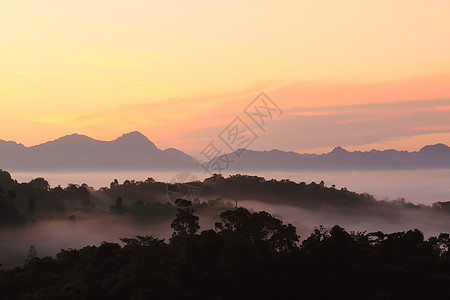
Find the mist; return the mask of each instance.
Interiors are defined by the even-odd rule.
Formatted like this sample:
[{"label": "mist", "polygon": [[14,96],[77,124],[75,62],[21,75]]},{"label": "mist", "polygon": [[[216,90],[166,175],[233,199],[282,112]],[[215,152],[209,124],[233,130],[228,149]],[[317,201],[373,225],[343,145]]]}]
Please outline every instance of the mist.
[{"label": "mist", "polygon": [[[9,268],[22,265],[27,257],[31,244],[36,248],[38,257],[54,256],[62,249],[79,249],[86,246],[97,246],[104,242],[110,242],[121,243],[120,238],[130,238],[138,235],[143,236],[147,235],[157,238],[167,240],[171,238],[173,231],[170,224],[175,216],[163,217],[150,221],[142,221],[129,214],[116,215],[97,210],[84,212],[80,211],[68,211],[54,216],[50,219],[42,218],[18,227],[0,227],[0,263],[2,268]],[[199,212],[201,230],[214,229],[214,223],[219,219],[218,214],[225,209],[224,206],[214,207]],[[75,220],[70,220],[69,215],[75,216]]]},{"label": "mist", "polygon": [[[120,243],[120,238],[149,235],[161,239],[170,239],[173,231],[170,224],[174,216],[153,221],[145,222],[140,221],[128,214],[115,215],[96,210],[87,212],[78,211],[74,213],[75,217],[74,221],[67,218],[72,212],[68,211],[51,219],[43,219],[28,223],[20,227],[4,227],[0,229],[0,262],[3,268],[11,268],[22,264],[27,257],[30,245],[35,246],[38,257],[54,256],[62,249],[78,249],[90,245],[100,245],[103,241]],[[380,231],[388,233],[418,229],[424,233],[425,237],[437,236],[440,232],[450,232],[450,220],[448,214],[430,209],[408,209],[402,206],[395,208],[387,208],[382,206],[368,210],[364,208],[337,209],[336,207],[303,208],[293,205],[271,204],[255,200],[240,200],[237,206],[246,208],[252,211],[265,211],[280,219],[285,223],[292,223],[296,228],[301,240],[307,239],[315,227],[321,225],[328,228],[338,225],[349,231],[362,231],[373,232]],[[220,212],[229,209],[233,209],[232,199],[223,199],[221,205],[213,205],[196,213],[200,218],[200,230],[214,229],[214,223],[218,221]]]},{"label": "mist", "polygon": [[381,231],[385,233],[390,233],[414,229],[418,229],[424,233],[425,237],[437,236],[441,233],[450,231],[450,219],[447,213],[429,210],[412,210],[404,208],[392,209],[379,208],[373,209],[369,212],[365,209],[352,209],[347,211],[337,210],[331,207],[322,207],[318,209],[307,209],[289,205],[277,205],[265,203],[254,200],[246,200],[238,202],[240,206],[257,211],[267,211],[284,222],[293,224],[297,228],[297,232],[303,240],[308,237],[316,226],[322,225],[325,227],[330,228],[336,225],[343,227],[348,231],[361,231],[374,232]]},{"label": "mist", "polygon": [[[325,181],[326,185],[330,186],[334,184],[338,188],[346,187],[350,190],[361,193],[365,192],[374,195],[378,200],[404,198],[411,203],[430,205],[437,201],[450,201],[450,186],[447,181],[450,176],[450,169],[435,169],[430,170],[386,171],[340,171],[324,172],[302,171],[294,172],[290,171],[276,172],[251,172],[247,174],[261,176],[267,179],[272,178],[279,180],[288,178],[294,181],[315,182]],[[121,183],[127,179],[144,180],[149,177],[153,177],[158,181],[169,182],[176,173],[172,172],[136,171],[138,172],[102,172],[46,173],[22,172],[11,172],[12,176],[19,181],[27,182],[36,177],[45,177],[53,187],[60,185],[65,186],[70,183],[76,183],[80,184],[85,182],[97,189],[104,186],[109,186],[110,182],[116,177]],[[192,173],[202,181],[205,177],[202,172]],[[231,175],[224,172],[224,176]]]},{"label": "mist", "polygon": [[30,245],[35,246],[39,257],[50,256],[54,256],[62,249],[78,249],[85,246],[92,245],[100,245],[103,241],[112,242],[119,242],[119,239],[125,237],[132,237],[136,235],[151,235],[158,238],[168,238],[171,234],[170,221],[165,221],[148,223],[138,223],[130,217],[121,215],[120,216],[97,213],[77,213],[75,221],[72,221],[67,218],[62,218],[50,220],[46,219],[36,221],[20,227],[0,229],[0,263],[6,268],[21,265],[27,257]]}]

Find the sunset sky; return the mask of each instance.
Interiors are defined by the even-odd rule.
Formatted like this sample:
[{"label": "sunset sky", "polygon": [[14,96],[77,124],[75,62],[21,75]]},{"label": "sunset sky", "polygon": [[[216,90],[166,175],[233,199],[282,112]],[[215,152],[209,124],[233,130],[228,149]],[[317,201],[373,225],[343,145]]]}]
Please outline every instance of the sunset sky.
[{"label": "sunset sky", "polygon": [[127,132],[140,131],[161,148],[174,147],[193,155],[214,139],[238,115],[245,119],[244,108],[263,90],[284,112],[282,116],[268,124],[266,132],[258,131],[259,138],[250,148],[262,150],[279,149],[303,152],[323,152],[339,145],[352,150],[386,149],[419,150],[423,145],[441,142],[450,145],[450,1],[444,0],[247,1],[152,1],[80,0],[74,1],[40,0],[0,0],[0,97],[2,112],[0,122],[0,140],[12,140],[30,146],[73,133],[84,134],[100,140],[112,140]]}]

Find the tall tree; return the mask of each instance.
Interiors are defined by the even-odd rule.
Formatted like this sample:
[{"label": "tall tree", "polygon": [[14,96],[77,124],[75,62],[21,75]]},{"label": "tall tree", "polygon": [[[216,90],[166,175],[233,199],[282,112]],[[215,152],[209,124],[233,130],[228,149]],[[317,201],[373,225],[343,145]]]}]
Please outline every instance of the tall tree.
[{"label": "tall tree", "polygon": [[5,192],[0,188],[2,192],[0,192],[0,224],[6,224],[14,222],[19,220],[21,217],[17,209],[7,202],[3,194]]},{"label": "tall tree", "polygon": [[122,199],[119,195],[116,199],[116,201],[115,208],[117,213],[123,213],[123,211],[124,211],[122,202],[124,201]]},{"label": "tall tree", "polygon": [[176,218],[172,221],[171,226],[174,230],[173,236],[178,236],[183,237],[197,233],[200,228],[199,221],[199,217],[194,215],[194,210],[191,208],[187,208],[185,209],[178,209],[176,216]]},{"label": "tall tree", "polygon": [[35,201],[33,197],[30,197],[28,202],[27,213],[28,216],[31,217],[34,215],[35,209]]}]

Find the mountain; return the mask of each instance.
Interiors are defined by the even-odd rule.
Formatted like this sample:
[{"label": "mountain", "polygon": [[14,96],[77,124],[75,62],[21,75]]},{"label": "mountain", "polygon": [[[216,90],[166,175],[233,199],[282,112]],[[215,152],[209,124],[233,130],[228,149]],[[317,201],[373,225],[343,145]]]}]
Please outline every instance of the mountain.
[{"label": "mountain", "polygon": [[[323,154],[301,154],[294,152],[287,152],[278,150],[264,151],[255,151],[249,150],[243,151],[239,158],[234,152],[228,155],[233,158],[234,162],[230,166],[230,171],[253,170],[363,170],[400,170],[417,169],[450,168],[450,147],[442,144],[424,146],[420,151],[411,152],[405,151],[398,151],[393,149],[381,151],[377,150],[373,150],[365,152],[357,151],[351,152],[339,147],[334,148],[331,152]],[[235,152],[239,153],[239,149]]]},{"label": "mountain", "polygon": [[[0,169],[15,171],[32,171],[43,172],[56,171],[60,172],[83,171],[128,171],[137,170],[148,171],[152,170],[161,171],[190,171],[203,172],[202,168],[196,167],[196,162],[194,158],[174,148],[160,149],[144,135],[136,131],[122,135],[113,141],[99,141],[84,135],[75,134],[69,135],[38,145],[29,147],[13,142],[0,141]],[[443,168],[450,168],[450,147],[442,144],[424,146],[420,151],[413,152],[392,150],[373,150],[365,152],[357,151],[350,152],[340,147],[334,148],[331,152],[323,154],[303,154],[275,149],[268,151],[245,150],[240,154],[240,149],[233,153],[229,153],[229,158],[233,161],[225,171],[232,172],[289,170],[293,171],[312,170],[322,171],[327,170],[397,170]],[[216,172],[212,166],[211,173]]]},{"label": "mountain", "polygon": [[196,163],[194,159],[180,151],[173,149],[160,150],[146,137],[138,132],[131,132],[111,141],[99,141],[83,135],[75,134],[65,136],[36,146],[28,147],[15,143],[0,141],[0,168],[15,171],[82,171],[91,170],[95,171],[112,170],[189,170],[194,168]]}]

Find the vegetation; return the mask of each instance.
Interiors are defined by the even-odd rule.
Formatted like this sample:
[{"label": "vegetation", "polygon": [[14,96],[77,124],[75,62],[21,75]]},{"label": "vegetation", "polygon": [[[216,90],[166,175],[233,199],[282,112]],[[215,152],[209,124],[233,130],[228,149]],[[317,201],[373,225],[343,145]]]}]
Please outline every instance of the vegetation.
[{"label": "vegetation", "polygon": [[[167,202],[167,185],[149,178],[145,181],[126,181],[121,185],[116,179],[107,187],[96,190],[86,185],[69,184],[66,188],[50,186],[44,178],[36,178],[27,183],[19,183],[11,178],[9,173],[0,170],[0,226],[20,226],[32,220],[62,216],[75,223],[78,212],[110,214],[133,217],[140,222],[172,218],[173,236],[167,241],[147,236],[123,238],[121,244],[105,242],[98,246],[62,250],[54,257],[37,258],[36,249],[32,246],[23,266],[0,271],[0,299],[143,299],[160,298],[207,299],[254,298],[375,299],[450,299],[450,239],[448,233],[426,239],[418,229],[388,234],[380,232],[348,232],[337,225],[331,228],[317,227],[308,238],[301,240],[294,226],[287,224],[266,212],[252,212],[240,207],[239,200],[252,198],[263,202],[287,204],[305,208],[332,207],[336,210],[358,209],[360,213],[369,212],[376,208],[426,210],[448,213],[449,202],[439,202],[430,207],[410,204],[403,199],[392,201],[377,201],[370,195],[351,192],[344,188],[326,187],[324,183],[296,183],[289,180],[267,180],[255,176],[235,175],[225,178],[217,174],[201,183],[202,198],[211,199],[201,202],[195,199],[195,205],[184,199],[176,199],[174,205]],[[211,230],[200,231],[198,214],[207,211],[207,216],[219,216],[219,220]]]},{"label": "vegetation", "polygon": [[[148,221],[171,218],[176,214],[176,208],[169,203],[168,190],[171,186],[165,183],[156,181],[152,178],[142,181],[126,180],[121,184],[115,179],[109,186],[96,190],[86,184],[70,184],[64,188],[59,186],[52,188],[44,178],[36,178],[27,183],[19,183],[11,178],[8,172],[0,170],[0,225],[19,225],[31,220],[61,216],[76,216],[77,211],[89,212],[93,210],[108,213],[130,215],[141,221]],[[352,192],[344,188],[338,190],[333,186],[327,187],[324,182],[307,184],[303,182],[298,183],[288,180],[266,180],[261,177],[236,174],[225,178],[215,173],[213,176],[195,184],[201,187],[201,194],[202,202],[195,201],[197,211],[208,209],[222,210],[234,206],[241,200],[252,199],[272,204],[284,204],[309,209],[314,209],[324,207],[331,207],[334,211],[349,214],[378,214],[387,216],[397,209],[430,210],[450,213],[450,202],[438,202],[431,206],[417,205],[407,202],[403,199],[391,201],[377,201],[371,195]]]},{"label": "vegetation", "polygon": [[380,233],[348,232],[338,226],[328,229],[319,227],[301,243],[292,224],[284,224],[266,212],[250,212],[242,207],[222,212],[214,230],[206,230],[199,233],[198,219],[191,210],[180,210],[172,224],[175,232],[169,242],[148,236],[122,239],[122,244],[104,242],[99,246],[88,246],[78,250],[74,249],[63,250],[54,257],[39,258],[32,254],[22,267],[0,271],[0,298],[5,299],[226,299],[246,298],[253,299],[293,298],[337,299],[450,299],[450,236],[445,234],[425,240],[421,232],[417,230],[388,234]]}]

